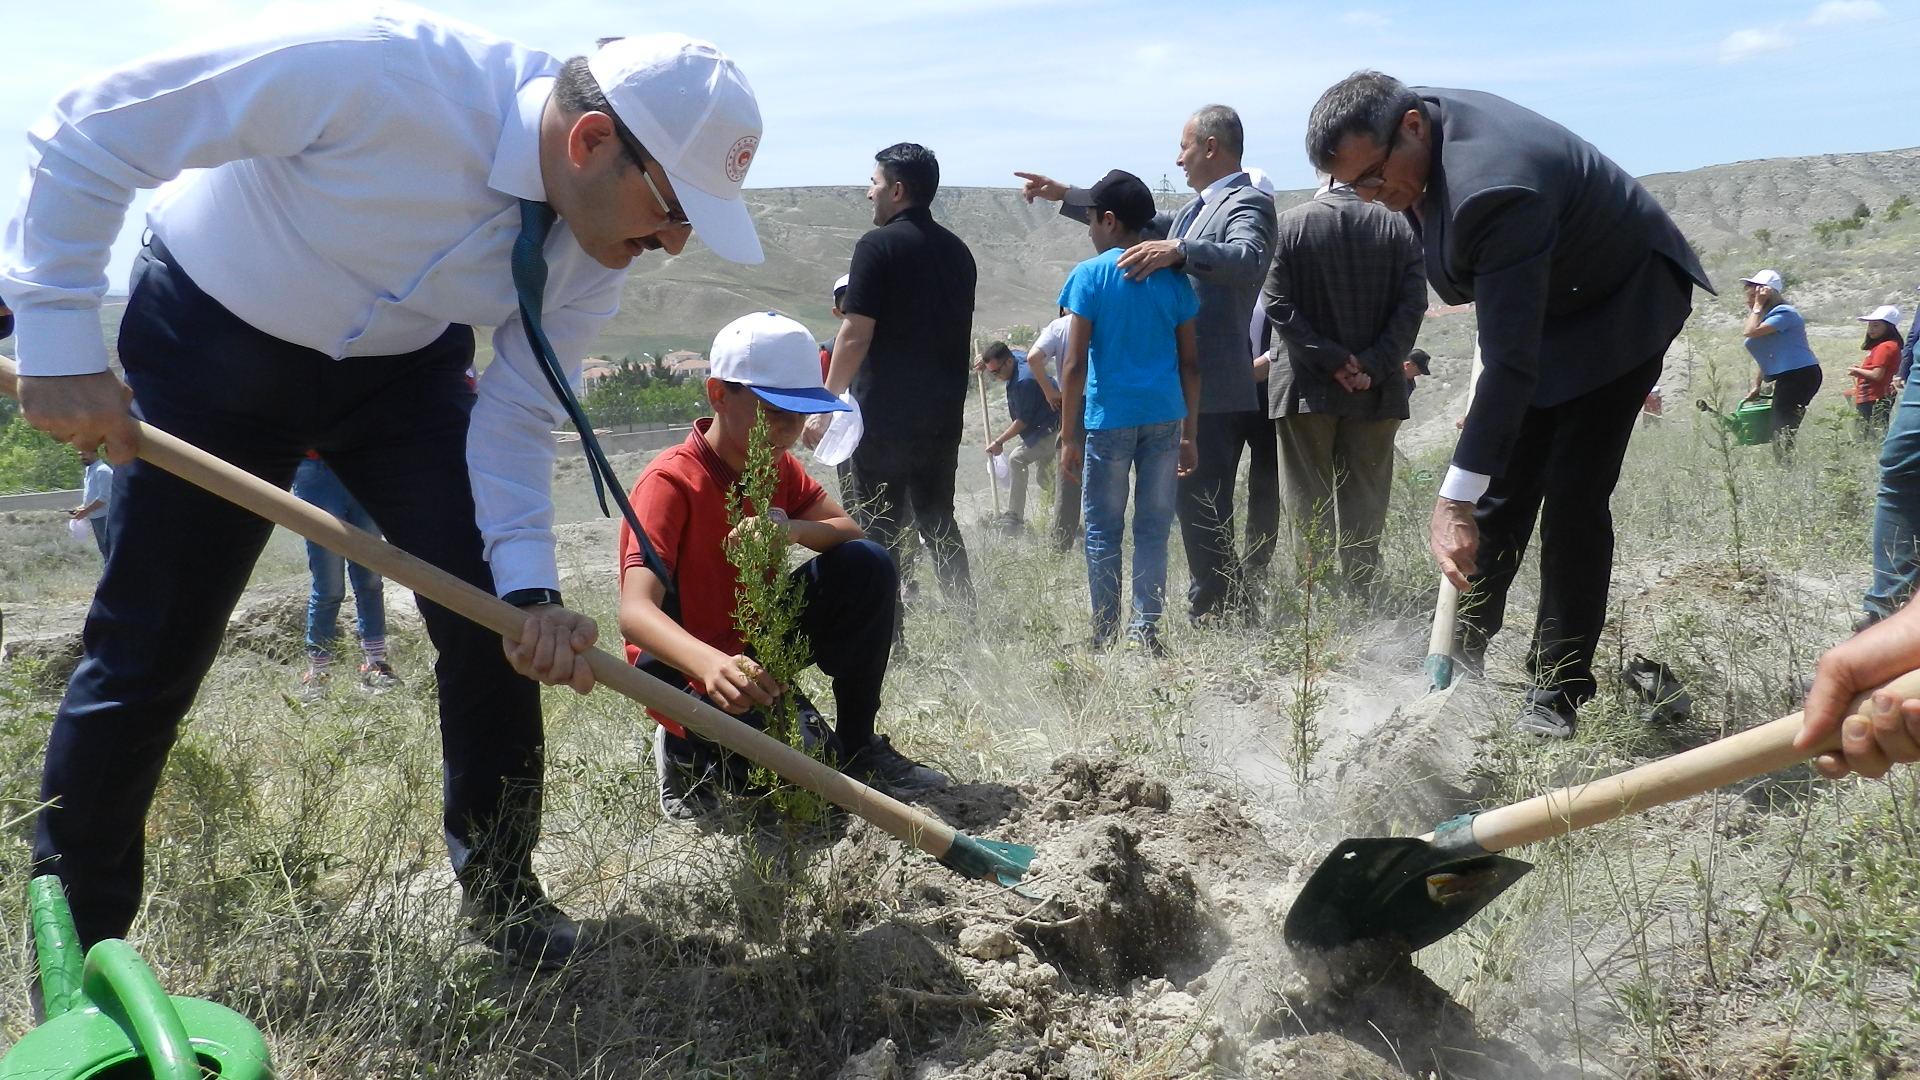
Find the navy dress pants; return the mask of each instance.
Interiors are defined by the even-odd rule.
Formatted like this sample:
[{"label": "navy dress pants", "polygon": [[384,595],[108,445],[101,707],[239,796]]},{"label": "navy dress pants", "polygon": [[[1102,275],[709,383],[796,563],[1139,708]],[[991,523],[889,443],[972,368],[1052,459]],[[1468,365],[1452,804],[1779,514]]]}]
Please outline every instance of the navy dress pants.
[{"label": "navy dress pants", "polygon": [[[119,348],[139,417],[285,489],[309,448],[321,453],[392,543],[490,592],[493,585],[476,524],[465,451],[473,391],[466,376],[474,352],[471,328],[457,325],[414,354],[341,360],[270,337],[240,320],[197,287],[156,241],[139,257]],[[140,904],[145,852],[144,824],[167,754],[222,641],[226,622],[272,529],[268,522],[142,461],[115,470],[111,548],[84,630],[84,658],[73,675],[49,736],[34,849],[35,869],[62,877],[83,943],[125,934]],[[531,877],[530,854],[538,832],[543,756],[538,686],[511,670],[496,634],[423,600],[419,606],[434,645],[445,772],[444,826],[452,860],[463,884]]]}]

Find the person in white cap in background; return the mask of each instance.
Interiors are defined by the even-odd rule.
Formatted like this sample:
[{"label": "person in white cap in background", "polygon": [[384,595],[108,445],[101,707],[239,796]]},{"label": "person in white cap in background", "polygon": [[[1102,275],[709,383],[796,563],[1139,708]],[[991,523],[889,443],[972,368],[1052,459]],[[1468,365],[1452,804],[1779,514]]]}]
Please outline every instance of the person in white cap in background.
[{"label": "person in white cap in background", "polygon": [[1865,334],[1861,347],[1867,354],[1861,363],[1847,372],[1856,382],[1847,395],[1854,403],[1858,418],[1858,431],[1862,440],[1876,439],[1885,433],[1894,401],[1892,384],[1900,365],[1902,339],[1899,327],[1900,311],[1896,305],[1883,305],[1856,319],[1865,324]]},{"label": "person in white cap in background", "polygon": [[1760,396],[1764,382],[1773,382],[1771,405],[1772,446],[1776,461],[1790,461],[1794,439],[1809,404],[1824,380],[1819,363],[1808,342],[1803,316],[1784,298],[1784,280],[1776,270],[1765,269],[1743,280],[1748,316],[1742,331],[1746,347],[1757,363],[1748,401]]},{"label": "person in white cap in background", "polygon": [[[624,267],[651,249],[678,254],[694,232],[721,258],[758,263],[762,253],[739,191],[762,134],[756,99],[736,65],[712,46],[674,33],[604,41],[594,55],[562,60],[409,6],[342,4],[283,8],[81,84],[37,126],[21,209],[6,231],[0,290],[18,317],[21,410],[32,424],[79,447],[104,446],[116,469],[111,539],[125,558],[109,557],[86,630],[86,650],[51,729],[34,850],[34,870],[62,876],[83,944],[125,935],[142,900],[144,820],[167,755],[271,526],[134,458],[138,440],[129,411],[285,488],[308,449],[320,451],[394,544],[528,610],[517,641],[502,639],[427,601],[420,604],[434,646],[445,766],[444,824],[451,860],[479,937],[513,963],[562,964],[593,937],[551,902],[533,871],[544,769],[538,680],[588,691],[593,679],[578,653],[596,641],[595,623],[561,605],[551,526],[552,430],[564,417],[536,354],[537,321],[566,380],[617,306]],[[110,243],[135,192],[192,170],[153,211],[119,338],[126,383],[109,370],[98,315]],[[472,388],[473,326],[496,326],[493,360]]]}]

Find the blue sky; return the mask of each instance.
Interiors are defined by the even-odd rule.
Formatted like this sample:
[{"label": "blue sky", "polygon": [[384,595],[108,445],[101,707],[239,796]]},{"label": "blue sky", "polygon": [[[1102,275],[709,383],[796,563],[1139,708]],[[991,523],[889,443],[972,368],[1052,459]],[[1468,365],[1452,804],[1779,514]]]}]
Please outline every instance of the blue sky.
[{"label": "blue sky", "polygon": [[[1078,0],[904,0],[858,5],[752,0],[560,0],[549,5],[501,0],[437,0],[435,10],[558,54],[588,51],[595,37],[671,29],[710,39],[739,60],[760,99],[767,132],[750,186],[864,184],[874,149],[899,140],[923,141],[940,155],[945,184],[1010,186],[1015,168],[1082,182],[1121,166],[1155,182],[1170,173],[1179,126],[1193,108],[1216,100],[1238,108],[1248,131],[1247,163],[1267,169],[1282,187],[1305,187],[1313,181],[1301,149],[1306,114],[1321,90],[1355,68],[1375,67],[1412,82],[1500,93],[1568,125],[1638,175],[1745,159],[1900,148],[1920,143],[1910,60],[1920,45],[1920,0],[1801,0],[1759,5],[1671,0],[1331,4],[1082,2]],[[80,0],[66,5],[9,0],[0,95],[0,171],[22,176],[25,131],[63,87],[109,67],[265,9],[268,0]],[[111,273],[116,292],[123,287],[131,241],[124,235]],[[19,184],[0,181],[0,212],[11,218]]]}]

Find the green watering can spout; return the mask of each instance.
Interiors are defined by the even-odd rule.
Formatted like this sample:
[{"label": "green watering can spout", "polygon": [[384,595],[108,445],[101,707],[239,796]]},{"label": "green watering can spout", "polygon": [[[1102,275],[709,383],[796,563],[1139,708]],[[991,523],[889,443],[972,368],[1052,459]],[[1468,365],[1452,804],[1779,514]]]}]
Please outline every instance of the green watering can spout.
[{"label": "green watering can spout", "polygon": [[0,1061],[0,1080],[202,1080],[208,1076],[231,1080],[270,1080],[272,1072],[264,1040],[249,1020],[213,1002],[167,995],[148,966],[124,940],[104,939],[83,955],[59,879],[49,874],[33,880],[28,890],[46,1021],[17,1042]]}]

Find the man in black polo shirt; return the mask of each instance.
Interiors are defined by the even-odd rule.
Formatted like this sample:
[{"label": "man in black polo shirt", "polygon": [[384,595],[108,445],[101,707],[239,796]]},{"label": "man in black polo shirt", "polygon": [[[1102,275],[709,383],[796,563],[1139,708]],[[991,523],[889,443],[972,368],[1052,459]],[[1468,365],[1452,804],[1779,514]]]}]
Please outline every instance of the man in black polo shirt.
[{"label": "man in black polo shirt", "polygon": [[[878,152],[869,193],[876,225],[855,246],[826,385],[835,394],[850,388],[863,416],[864,435],[851,460],[853,484],[846,501],[857,522],[900,561],[910,522],[926,542],[945,594],[971,603],[972,593],[967,557],[954,516],[953,495],[970,365],[970,339],[976,280],[975,262],[965,242],[934,221],[928,208],[939,187],[936,155],[923,146],[902,142]],[[808,442],[817,442],[818,432],[809,426]]]}]

